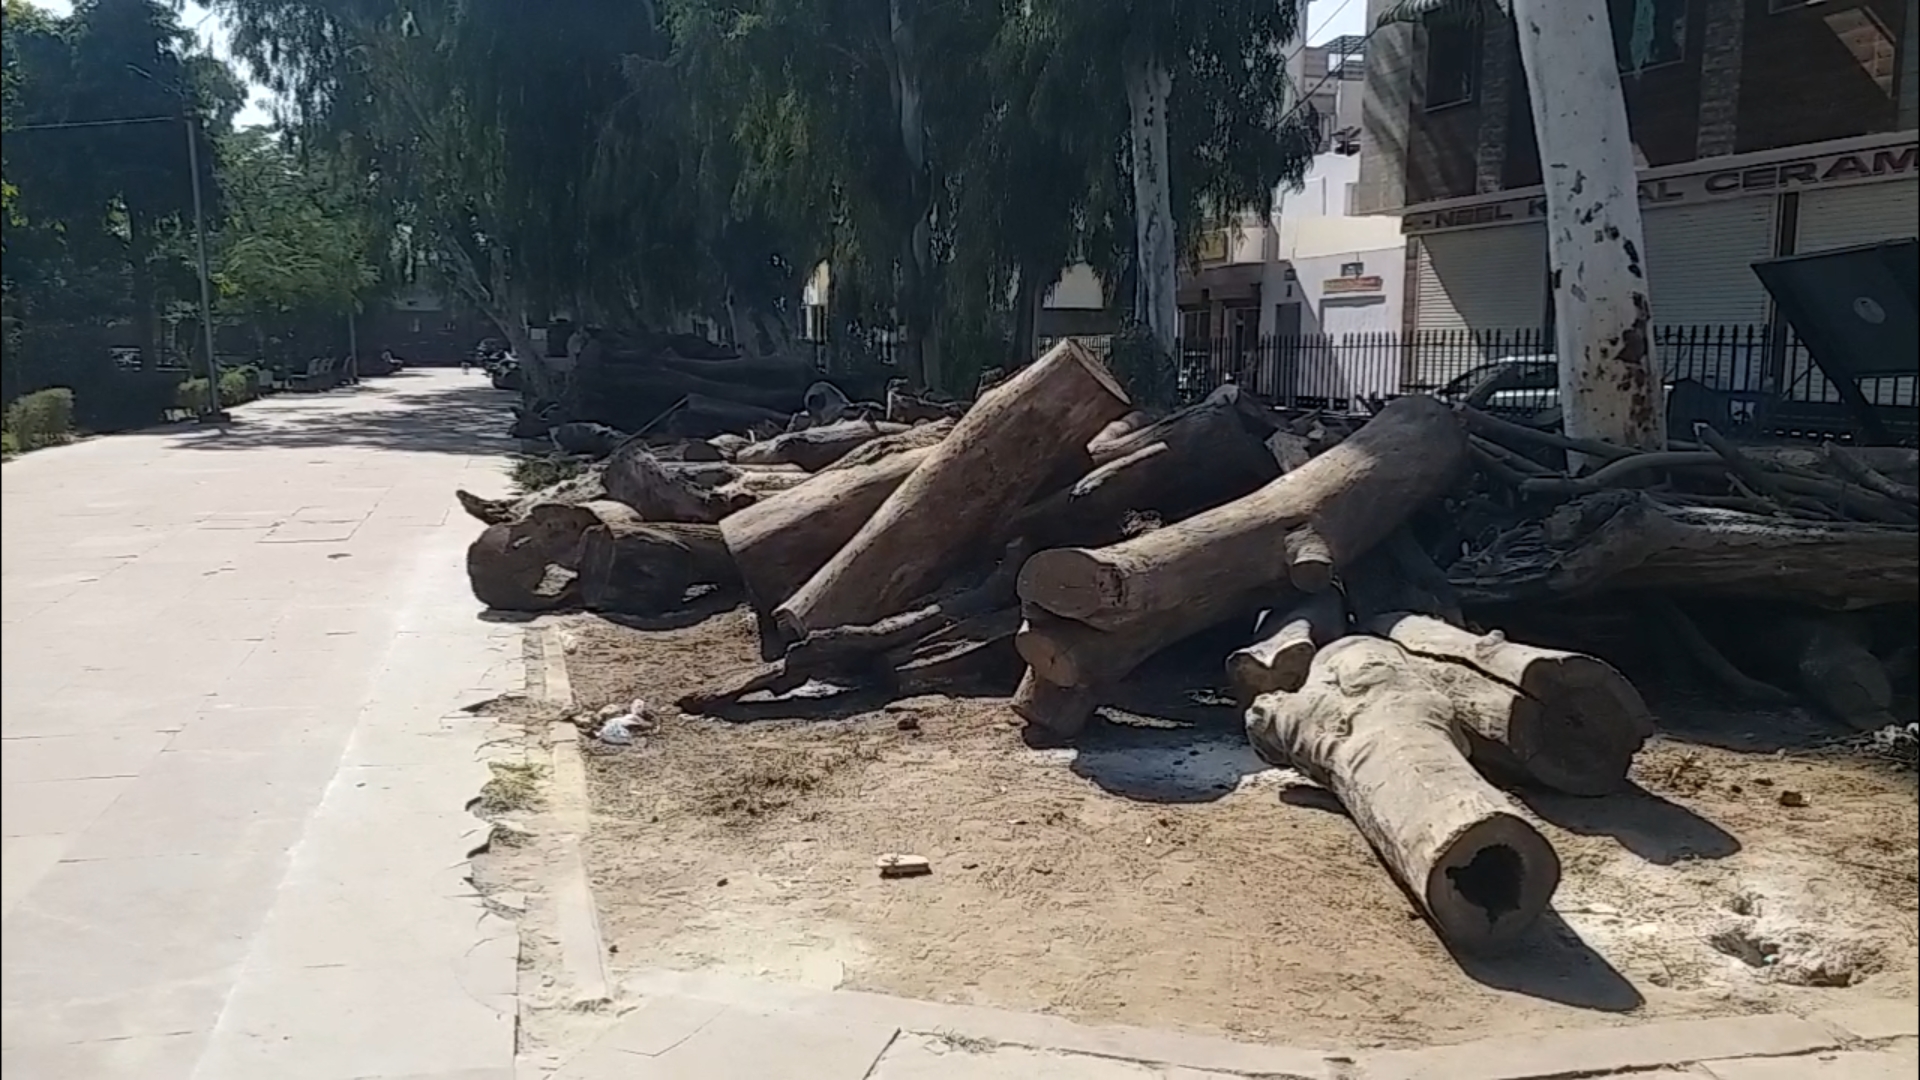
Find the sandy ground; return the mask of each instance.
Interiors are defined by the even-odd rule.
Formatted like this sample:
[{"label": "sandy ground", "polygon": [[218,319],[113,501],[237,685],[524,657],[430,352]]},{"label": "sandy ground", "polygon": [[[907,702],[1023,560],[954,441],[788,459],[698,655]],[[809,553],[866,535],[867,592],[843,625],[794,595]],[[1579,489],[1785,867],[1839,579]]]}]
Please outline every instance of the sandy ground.
[{"label": "sandy ground", "polygon": [[[799,718],[734,722],[679,715],[667,702],[754,658],[750,617],[738,609],[683,627],[643,632],[581,616],[565,628],[574,692],[582,708],[645,698],[659,727],[630,748],[586,744],[595,818],[587,858],[615,968],[665,965],[1056,1013],[1079,1019],[1184,1028],[1301,1045],[1389,1045],[1436,1042],[1656,1017],[1825,1008],[1843,995],[1912,996],[1916,983],[1916,796],[1913,778],[1854,760],[1731,751],[1706,744],[1755,745],[1769,718],[1674,709],[1688,740],[1663,736],[1640,756],[1634,792],[1601,800],[1525,795],[1524,803],[1560,852],[1566,873],[1552,913],[1522,947],[1491,961],[1450,957],[1350,824],[1322,794],[1251,756],[1232,710],[1202,694],[1165,693],[1162,707],[1111,716],[1073,751],[1025,748],[1001,699],[816,700],[779,703],[762,711]],[[889,851],[925,856],[932,875],[881,881],[874,860]]]}]

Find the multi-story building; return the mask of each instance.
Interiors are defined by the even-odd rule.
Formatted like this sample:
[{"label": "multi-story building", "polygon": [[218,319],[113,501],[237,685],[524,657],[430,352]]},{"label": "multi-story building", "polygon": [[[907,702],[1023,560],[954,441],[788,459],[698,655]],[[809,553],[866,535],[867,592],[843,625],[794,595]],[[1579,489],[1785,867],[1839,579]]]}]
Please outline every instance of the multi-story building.
[{"label": "multi-story building", "polygon": [[[1913,236],[1920,231],[1920,170],[1916,142],[1916,0],[1608,0],[1640,180],[1651,303],[1656,326],[1769,325],[1777,316],[1751,264],[1772,257]],[[1404,329],[1491,332],[1551,325],[1541,168],[1513,23],[1488,2],[1480,20],[1382,28],[1368,42],[1357,211],[1400,215],[1406,235]],[[1370,16],[1378,18],[1391,0],[1370,0]]]}]

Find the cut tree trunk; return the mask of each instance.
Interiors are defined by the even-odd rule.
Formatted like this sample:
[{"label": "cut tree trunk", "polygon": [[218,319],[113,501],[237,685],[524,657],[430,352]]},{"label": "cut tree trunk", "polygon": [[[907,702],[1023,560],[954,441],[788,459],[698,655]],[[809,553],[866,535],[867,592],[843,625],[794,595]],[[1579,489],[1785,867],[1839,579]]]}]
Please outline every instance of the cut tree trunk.
[{"label": "cut tree trunk", "polygon": [[1420,663],[1415,666],[1448,695],[1470,744],[1469,755],[1492,771],[1532,781],[1580,797],[1604,795],[1624,787],[1631,761],[1654,731],[1653,718],[1640,694],[1624,676],[1603,661],[1587,655],[1513,643],[1497,631],[1482,636],[1424,615],[1400,614],[1377,619],[1366,628],[1393,641]]},{"label": "cut tree trunk", "polygon": [[490,608],[503,611],[545,611],[577,604],[581,596],[577,576],[583,535],[599,521],[594,512],[580,505],[540,504],[514,522],[489,526],[467,549],[467,570],[471,587],[477,599]]},{"label": "cut tree trunk", "polygon": [[1299,691],[1262,694],[1247,712],[1247,729],[1255,751],[1267,762],[1296,768],[1334,794],[1383,861],[1420,904],[1444,941],[1465,951],[1477,951],[1511,941],[1527,929],[1547,907],[1560,880],[1560,864],[1554,849],[1465,759],[1466,744],[1448,697],[1430,685],[1400,646],[1374,637],[1354,636],[1335,642],[1317,653],[1307,682]]},{"label": "cut tree trunk", "polygon": [[1398,398],[1347,440],[1247,496],[1129,540],[1102,548],[1060,548],[1038,553],[1021,573],[1020,596],[1058,614],[1110,630],[1150,621],[1191,602],[1193,597],[1226,592],[1240,597],[1288,580],[1307,591],[1324,587],[1331,570],[1353,562],[1425,504],[1445,492],[1464,471],[1468,459],[1466,435],[1446,406],[1428,397]]},{"label": "cut tree trunk", "polygon": [[679,606],[691,586],[703,584],[727,586],[735,583],[739,577],[716,524],[647,523],[630,507],[612,500],[583,504],[599,521],[582,534],[578,567],[582,603],[591,610],[629,614],[650,614]]},{"label": "cut tree trunk", "polygon": [[1152,336],[1164,362],[1171,364],[1175,359],[1178,322],[1177,289],[1177,236],[1172,209],[1168,127],[1172,73],[1147,41],[1129,42],[1122,71],[1130,116],[1130,169],[1135,220],[1138,302],[1136,311]]},{"label": "cut tree trunk", "polygon": [[1270,608],[1262,612],[1255,629],[1257,641],[1230,654],[1226,660],[1227,673],[1240,707],[1245,709],[1258,695],[1278,690],[1295,691],[1303,685],[1317,650],[1346,634],[1346,611],[1342,596],[1331,590],[1306,597],[1289,608]]},{"label": "cut tree trunk", "polygon": [[1570,598],[1617,590],[1668,590],[1679,594],[1764,599],[1832,610],[1856,609],[1891,603],[1914,603],[1920,596],[1920,565],[1916,565],[1914,530],[1889,526],[1774,518],[1734,510],[1665,504],[1642,493],[1614,491],[1579,498],[1501,535],[1489,547],[1450,566],[1448,576],[1468,604],[1522,603],[1548,597]]},{"label": "cut tree trunk", "polygon": [[1647,267],[1634,154],[1606,0],[1513,0],[1512,8],[1545,184],[1551,288],[1555,305],[1560,407],[1567,436],[1600,440],[1639,451],[1665,450],[1663,391],[1651,341]]},{"label": "cut tree trunk", "polygon": [[1109,544],[1122,539],[1130,514],[1151,513],[1162,521],[1175,520],[1246,495],[1279,475],[1279,469],[1262,442],[1273,426],[1272,413],[1241,394],[1237,386],[1221,387],[1203,401],[1158,422],[1113,434],[1103,433],[1088,446],[1097,468],[1073,484],[1024,509],[1011,531],[1029,536],[1038,547]]},{"label": "cut tree trunk", "polygon": [[875,421],[847,420],[783,434],[767,441],[753,444],[739,451],[733,460],[744,465],[794,464],[809,472],[816,472],[829,466],[855,448],[882,436],[901,434],[909,430],[907,425]]},{"label": "cut tree trunk", "polygon": [[1065,463],[1086,454],[1086,444],[1105,424],[1127,411],[1126,397],[1101,363],[1076,343],[1068,340],[981,398],[864,525],[820,570],[775,610],[776,626],[786,640],[798,640],[812,629],[875,622],[927,594],[958,567],[984,555],[997,530]]},{"label": "cut tree trunk", "polygon": [[[812,576],[861,529],[879,507],[933,451],[928,447],[887,455],[866,466],[827,469],[789,491],[771,497],[724,518],[719,527],[740,571],[750,603],[763,620]],[[763,642],[774,658],[781,653],[770,633]]]},{"label": "cut tree trunk", "polygon": [[603,476],[607,497],[630,506],[647,520],[712,524],[754,502],[754,497],[739,492],[725,493],[699,484],[683,470],[662,462],[637,441],[622,447],[608,459]]},{"label": "cut tree trunk", "polygon": [[1069,739],[1083,731],[1099,703],[1098,696],[1092,688],[1073,686],[1060,686],[1040,677],[1030,668],[1023,674],[1010,703],[1012,710],[1033,728],[1045,733],[1048,741]]},{"label": "cut tree trunk", "polygon": [[1775,618],[1758,628],[1761,651],[1773,670],[1791,673],[1793,684],[1820,708],[1859,731],[1875,731],[1895,724],[1892,687],[1884,666],[1867,648],[1864,634],[1845,617],[1789,616]]},{"label": "cut tree trunk", "polygon": [[938,444],[952,431],[955,421],[950,418],[937,421],[915,425],[900,433],[880,436],[853,449],[821,470],[826,471],[853,468],[872,464],[889,455],[909,450],[921,449]]}]

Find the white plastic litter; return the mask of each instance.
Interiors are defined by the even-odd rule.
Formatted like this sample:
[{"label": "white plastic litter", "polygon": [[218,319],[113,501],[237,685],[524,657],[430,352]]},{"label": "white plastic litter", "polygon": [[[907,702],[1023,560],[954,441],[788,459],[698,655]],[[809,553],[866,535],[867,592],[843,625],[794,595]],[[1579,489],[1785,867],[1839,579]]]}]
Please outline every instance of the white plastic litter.
[{"label": "white plastic litter", "polygon": [[652,730],[653,722],[648,715],[645,701],[637,698],[627,711],[610,716],[603,721],[595,737],[602,743],[619,746],[631,745],[639,735],[644,735]]}]

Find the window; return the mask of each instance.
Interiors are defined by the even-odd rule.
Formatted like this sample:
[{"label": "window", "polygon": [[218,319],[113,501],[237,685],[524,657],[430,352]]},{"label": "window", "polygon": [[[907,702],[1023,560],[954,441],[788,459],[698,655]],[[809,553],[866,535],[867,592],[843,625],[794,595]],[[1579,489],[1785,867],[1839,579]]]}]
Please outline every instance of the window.
[{"label": "window", "polygon": [[1617,67],[1623,73],[1636,73],[1647,69],[1681,61],[1685,57],[1689,0],[1609,0]]},{"label": "window", "polygon": [[1474,99],[1479,63],[1478,26],[1447,22],[1434,25],[1427,31],[1424,108],[1432,110],[1465,103]]},{"label": "window", "polygon": [[1365,274],[1365,262],[1344,262],[1340,265],[1339,276],[1344,278],[1359,277]]}]

